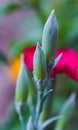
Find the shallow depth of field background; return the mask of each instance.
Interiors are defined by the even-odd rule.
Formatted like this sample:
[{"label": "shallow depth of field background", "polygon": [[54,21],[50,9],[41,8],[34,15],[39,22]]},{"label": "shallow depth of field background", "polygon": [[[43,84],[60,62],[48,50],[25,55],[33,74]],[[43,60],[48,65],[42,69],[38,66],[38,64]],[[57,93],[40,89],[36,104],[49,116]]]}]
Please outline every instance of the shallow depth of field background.
[{"label": "shallow depth of field background", "polygon": [[[10,61],[12,65],[11,59],[17,59],[22,52],[22,51],[24,47],[28,47],[36,44],[38,40],[41,44],[42,33],[43,27],[47,18],[52,10],[54,8],[55,12],[57,18],[59,30],[58,43],[58,48],[74,48],[77,52],[78,50],[78,0],[0,0],[0,130],[21,130],[21,129],[17,114],[16,114],[14,106],[14,98],[15,88],[16,78],[10,73],[9,72],[8,74],[9,68],[11,72],[11,67],[6,65],[2,63],[2,58],[4,55],[4,61],[7,57]],[[59,112],[61,107],[65,100],[69,97],[72,92],[76,92],[77,96],[76,97],[76,103],[75,110],[65,130],[70,130],[68,129],[74,130],[78,130],[78,83],[72,80],[67,78],[64,74],[60,74],[62,75],[57,76],[55,94],[54,92],[53,104],[52,109],[53,115],[57,115]],[[18,63],[17,65],[14,67],[17,67]]]}]

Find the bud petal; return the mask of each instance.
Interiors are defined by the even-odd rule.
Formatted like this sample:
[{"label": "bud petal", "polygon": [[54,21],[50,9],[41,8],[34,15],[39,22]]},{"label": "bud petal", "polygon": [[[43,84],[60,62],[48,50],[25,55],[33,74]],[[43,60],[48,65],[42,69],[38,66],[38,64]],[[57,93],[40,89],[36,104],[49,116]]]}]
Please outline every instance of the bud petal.
[{"label": "bud petal", "polygon": [[39,47],[38,43],[34,54],[34,61],[33,65],[34,69],[34,75],[37,79],[41,80],[39,79],[43,80],[46,76],[47,72],[46,62],[44,54],[40,46]]},{"label": "bud petal", "polygon": [[58,36],[58,27],[56,17],[54,13],[54,10],[53,10],[50,15],[44,27],[42,39],[42,48],[46,57],[46,59],[47,65],[51,59],[52,61],[53,56],[54,57],[56,49],[56,45]]}]

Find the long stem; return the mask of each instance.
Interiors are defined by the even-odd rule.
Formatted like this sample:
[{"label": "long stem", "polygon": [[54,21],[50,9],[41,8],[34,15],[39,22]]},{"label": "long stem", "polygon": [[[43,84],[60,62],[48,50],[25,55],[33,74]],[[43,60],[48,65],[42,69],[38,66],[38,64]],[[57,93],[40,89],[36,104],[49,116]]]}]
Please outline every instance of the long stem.
[{"label": "long stem", "polygon": [[19,116],[20,122],[21,122],[22,130],[26,130],[26,126],[24,120],[25,119],[21,116]]},{"label": "long stem", "polygon": [[26,126],[24,116],[25,104],[26,103],[20,102],[16,104],[16,110],[19,116],[19,118],[22,128],[22,130],[26,130]]},{"label": "long stem", "polygon": [[41,109],[40,111],[41,106],[39,105],[41,105],[41,101],[43,94],[43,93],[38,91],[38,95],[37,104],[36,114],[36,118],[35,122],[37,126],[39,120]]},{"label": "long stem", "polygon": [[[53,93],[49,93],[51,94],[49,95],[48,96],[43,107],[43,111],[42,115],[41,120],[44,121],[51,117],[52,113],[52,107],[53,95],[55,88],[55,80],[52,81],[52,86],[49,86],[49,89],[53,89]],[[51,125],[47,127],[46,130],[51,129],[52,129],[52,126]]]}]

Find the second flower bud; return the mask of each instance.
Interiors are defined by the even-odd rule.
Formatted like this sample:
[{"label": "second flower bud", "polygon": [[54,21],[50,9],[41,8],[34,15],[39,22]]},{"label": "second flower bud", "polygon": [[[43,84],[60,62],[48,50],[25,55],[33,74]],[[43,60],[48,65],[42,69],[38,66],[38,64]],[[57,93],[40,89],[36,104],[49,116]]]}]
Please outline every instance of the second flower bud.
[{"label": "second flower bud", "polygon": [[45,56],[42,49],[38,43],[36,49],[37,50],[35,50],[33,63],[34,71],[34,76],[39,80],[44,80],[47,74],[47,68],[46,63]]}]

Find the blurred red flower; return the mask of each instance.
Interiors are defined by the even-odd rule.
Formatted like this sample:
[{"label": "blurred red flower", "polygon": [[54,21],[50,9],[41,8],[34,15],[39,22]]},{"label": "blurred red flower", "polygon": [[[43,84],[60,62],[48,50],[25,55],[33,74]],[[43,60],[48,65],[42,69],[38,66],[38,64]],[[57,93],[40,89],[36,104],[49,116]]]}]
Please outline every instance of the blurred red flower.
[{"label": "blurred red flower", "polygon": [[[55,77],[58,75],[56,74],[64,73],[68,76],[67,77],[74,79],[76,81],[78,81],[78,54],[75,50],[71,49],[58,49],[56,52],[55,57],[56,59],[58,55],[62,53],[62,55],[58,62],[54,67],[51,73],[51,77]],[[34,47],[26,48],[24,50],[24,60],[25,64],[31,72],[32,70],[33,72],[33,58],[36,47],[37,46],[32,46]]]},{"label": "blurred red flower", "polygon": [[24,61],[26,66],[27,66],[30,71],[34,70],[33,69],[33,58],[36,47],[37,46],[32,46],[34,47],[26,48],[24,50]]}]

